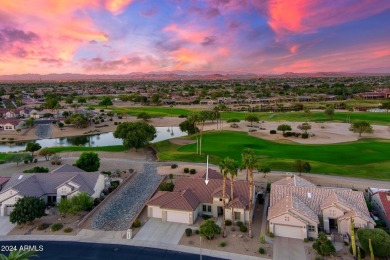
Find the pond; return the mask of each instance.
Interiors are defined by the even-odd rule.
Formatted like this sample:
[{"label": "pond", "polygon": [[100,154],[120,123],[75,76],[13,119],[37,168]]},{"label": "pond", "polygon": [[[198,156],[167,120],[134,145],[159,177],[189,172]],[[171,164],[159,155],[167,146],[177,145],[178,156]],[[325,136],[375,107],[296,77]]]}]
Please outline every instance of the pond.
[{"label": "pond", "polygon": [[[118,139],[113,136],[113,132],[106,133],[91,135],[87,135],[71,137],[44,139],[37,140],[36,142],[40,144],[42,148],[45,147],[68,146],[77,146],[92,147],[103,146],[122,145],[122,140]],[[187,136],[187,133],[180,131],[179,127],[156,127],[157,136],[152,142],[152,143],[183,136]],[[13,143],[0,143],[0,152],[18,151],[25,150],[26,142],[17,142]]]}]

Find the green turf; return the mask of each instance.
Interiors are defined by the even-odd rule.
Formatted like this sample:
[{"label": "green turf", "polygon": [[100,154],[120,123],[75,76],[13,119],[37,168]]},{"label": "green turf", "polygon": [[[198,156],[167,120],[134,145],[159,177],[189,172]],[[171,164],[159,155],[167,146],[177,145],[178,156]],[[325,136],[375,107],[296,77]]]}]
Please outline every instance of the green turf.
[{"label": "green turf", "polygon": [[114,146],[110,146],[92,147],[72,146],[66,147],[52,147],[49,149],[56,153],[66,152],[85,151],[97,151],[116,152],[121,152],[129,150],[124,147],[125,146],[118,145]]},{"label": "green turf", "polygon": [[[228,156],[240,161],[241,152],[245,147],[249,147],[255,150],[256,155],[265,163],[270,164],[272,170],[283,170],[292,171],[291,165],[296,159],[300,159],[311,162],[312,168],[312,172],[377,179],[390,179],[390,149],[388,149],[390,141],[375,139],[365,139],[355,142],[338,144],[320,145],[282,144],[269,141],[250,136],[246,133],[240,132],[223,131],[221,132],[208,132],[204,134],[203,141],[203,154],[207,154],[211,155],[210,161],[217,164],[221,159]],[[159,160],[171,160],[197,162],[205,162],[205,156],[199,156],[195,154],[196,148],[196,144],[191,144],[183,146],[173,145],[168,141],[164,141],[154,145],[158,153]]]}]

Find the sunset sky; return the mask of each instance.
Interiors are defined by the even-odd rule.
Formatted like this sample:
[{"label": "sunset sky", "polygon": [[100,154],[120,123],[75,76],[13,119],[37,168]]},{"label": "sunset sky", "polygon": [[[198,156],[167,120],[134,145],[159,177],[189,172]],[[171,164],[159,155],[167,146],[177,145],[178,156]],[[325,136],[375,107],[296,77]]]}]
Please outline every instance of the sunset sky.
[{"label": "sunset sky", "polygon": [[390,71],[390,1],[384,0],[195,0],[10,0],[0,0],[0,75],[11,74],[37,73],[44,74],[54,73],[121,74],[133,72],[168,71],[176,70],[201,71],[250,72],[262,74],[293,72],[340,71]]}]

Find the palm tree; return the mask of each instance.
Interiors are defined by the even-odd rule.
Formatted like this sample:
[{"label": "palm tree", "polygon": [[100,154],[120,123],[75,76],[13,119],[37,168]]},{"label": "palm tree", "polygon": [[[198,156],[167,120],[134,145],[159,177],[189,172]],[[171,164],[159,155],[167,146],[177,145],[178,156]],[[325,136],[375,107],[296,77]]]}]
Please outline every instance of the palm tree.
[{"label": "palm tree", "polygon": [[226,185],[228,172],[229,160],[231,160],[228,156],[221,161],[219,165],[221,174],[222,174],[223,178],[222,194],[223,200],[223,216],[222,225],[223,233],[223,237],[226,237],[226,233],[225,216],[226,198]]},{"label": "palm tree", "polygon": [[[231,159],[228,162],[228,172],[230,175],[230,188],[231,192],[230,196],[230,200],[233,200],[234,198],[234,176],[235,178],[238,174],[238,164],[235,160]],[[234,206],[232,203],[232,209],[231,207],[232,215],[232,222],[234,226]]]},{"label": "palm tree", "polygon": [[37,257],[37,255],[35,251],[26,251],[20,250],[22,251],[11,251],[8,257],[2,254],[0,254],[0,260],[28,260],[32,257]]},{"label": "palm tree", "polygon": [[[200,121],[199,114],[197,113],[191,113],[188,117],[188,121],[192,123],[193,125],[194,123],[195,128],[195,130]],[[199,133],[198,131],[194,134],[196,134],[196,139],[197,155],[199,152]]]},{"label": "palm tree", "polygon": [[255,157],[254,152],[253,150],[249,148],[245,148],[243,151],[242,156],[242,166],[245,166],[247,173],[249,172],[249,212],[248,233],[248,237],[252,238],[252,217],[253,197],[253,169],[257,168],[258,163]]}]

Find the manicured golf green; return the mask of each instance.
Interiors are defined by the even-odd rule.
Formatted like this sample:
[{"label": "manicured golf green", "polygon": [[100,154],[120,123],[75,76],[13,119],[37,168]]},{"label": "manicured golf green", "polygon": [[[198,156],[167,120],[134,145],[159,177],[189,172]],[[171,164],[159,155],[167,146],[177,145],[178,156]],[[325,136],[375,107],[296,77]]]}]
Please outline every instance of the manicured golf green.
[{"label": "manicured golf green", "polygon": [[[292,163],[298,159],[309,161],[312,166],[312,172],[329,174],[333,174],[366,178],[379,179],[390,179],[390,141],[377,139],[365,139],[355,142],[338,144],[320,145],[284,144],[269,141],[250,136],[246,133],[241,132],[224,131],[220,132],[208,132],[204,134],[202,153],[211,155],[211,162],[218,164],[220,159],[228,156],[238,161],[241,161],[241,153],[244,148],[248,147],[252,148],[260,159],[262,163],[270,165],[272,170],[283,170],[292,171]],[[183,146],[174,145],[167,141],[155,144],[154,146],[158,152],[158,156],[160,160],[164,160],[201,162],[205,162],[205,156],[200,156],[196,155],[196,144],[191,144]]]}]

